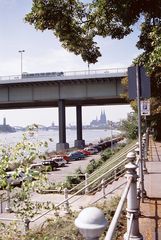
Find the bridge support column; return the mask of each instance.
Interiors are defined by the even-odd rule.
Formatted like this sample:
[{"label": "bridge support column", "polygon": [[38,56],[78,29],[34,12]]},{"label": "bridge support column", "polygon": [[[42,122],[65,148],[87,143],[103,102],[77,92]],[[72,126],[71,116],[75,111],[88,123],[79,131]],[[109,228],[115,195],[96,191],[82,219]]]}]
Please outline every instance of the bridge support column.
[{"label": "bridge support column", "polygon": [[77,107],[76,105],[76,117],[77,133],[77,138],[74,143],[74,146],[78,148],[83,148],[85,145],[85,140],[82,139],[82,108],[79,104]]},{"label": "bridge support column", "polygon": [[56,151],[64,151],[64,150],[69,148],[69,144],[67,143],[66,142],[66,126],[65,111],[65,107],[64,100],[59,100],[58,106],[59,116],[59,143],[56,144]]}]

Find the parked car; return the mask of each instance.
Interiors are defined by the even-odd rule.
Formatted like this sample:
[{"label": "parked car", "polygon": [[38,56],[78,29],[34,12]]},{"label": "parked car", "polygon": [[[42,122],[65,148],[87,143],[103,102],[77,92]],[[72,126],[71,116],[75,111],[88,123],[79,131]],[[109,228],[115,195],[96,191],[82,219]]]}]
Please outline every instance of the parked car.
[{"label": "parked car", "polygon": [[46,159],[48,160],[43,160],[42,163],[42,165],[46,166],[50,166],[52,170],[52,171],[59,167],[59,164],[55,161],[51,159]]},{"label": "parked car", "polygon": [[66,163],[66,162],[63,157],[55,157],[51,159],[57,163],[59,167],[64,167]]},{"label": "parked car", "polygon": [[34,163],[30,165],[29,169],[33,171],[36,171],[41,172],[45,171],[45,168],[42,163]]},{"label": "parked car", "polygon": [[18,172],[18,173],[15,171],[10,171],[12,172],[7,172],[7,181],[11,186],[16,187],[21,187],[21,186],[23,182],[29,180],[29,181],[31,180],[32,182],[33,178],[31,175],[27,175],[22,171]]},{"label": "parked car", "polygon": [[85,158],[85,156],[82,152],[78,151],[74,152],[69,153],[69,156],[71,160],[79,160]]},{"label": "parked car", "polygon": [[66,162],[67,163],[71,162],[70,161],[70,157],[68,155],[62,154],[60,155],[55,156],[58,157],[63,157],[63,158]]},{"label": "parked car", "polygon": [[84,149],[80,149],[79,152],[81,152],[86,156],[92,155],[91,154],[91,152]]},{"label": "parked car", "polygon": [[98,153],[98,150],[96,148],[92,147],[88,147],[84,149],[88,151],[92,154],[94,154]]}]

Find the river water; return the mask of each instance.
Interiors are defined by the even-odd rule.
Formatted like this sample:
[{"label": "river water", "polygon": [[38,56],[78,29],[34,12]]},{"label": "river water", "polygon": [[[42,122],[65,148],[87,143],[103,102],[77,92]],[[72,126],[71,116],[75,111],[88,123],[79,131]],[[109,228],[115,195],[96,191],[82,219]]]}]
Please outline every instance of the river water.
[{"label": "river water", "polygon": [[[83,140],[84,138],[86,144],[93,143],[95,143],[101,140],[101,139],[105,139],[107,137],[111,137],[111,133],[113,137],[120,133],[119,131],[113,130],[94,129],[88,130],[90,129],[84,129],[83,132]],[[56,143],[60,142],[59,141],[59,134],[58,130],[50,130],[46,131],[42,130],[38,130],[34,135],[33,139],[34,138],[39,141],[48,141],[49,145],[48,146],[48,151],[54,151],[56,148]],[[15,144],[20,141],[21,141],[23,132],[21,131],[17,131],[19,132],[9,133],[0,133],[0,144],[7,145],[11,145]],[[74,141],[76,138],[76,130],[72,130],[68,129],[66,131],[66,139],[69,144],[70,148],[74,146]],[[50,139],[54,140],[51,142],[48,140]]]}]

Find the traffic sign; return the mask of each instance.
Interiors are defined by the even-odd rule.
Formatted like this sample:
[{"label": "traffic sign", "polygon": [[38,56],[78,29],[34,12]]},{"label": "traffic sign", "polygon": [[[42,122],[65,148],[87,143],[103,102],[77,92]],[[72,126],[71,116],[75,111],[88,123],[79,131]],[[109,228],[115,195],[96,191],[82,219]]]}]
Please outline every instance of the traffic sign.
[{"label": "traffic sign", "polygon": [[150,114],[150,100],[141,100],[141,115],[144,116],[149,116]]}]

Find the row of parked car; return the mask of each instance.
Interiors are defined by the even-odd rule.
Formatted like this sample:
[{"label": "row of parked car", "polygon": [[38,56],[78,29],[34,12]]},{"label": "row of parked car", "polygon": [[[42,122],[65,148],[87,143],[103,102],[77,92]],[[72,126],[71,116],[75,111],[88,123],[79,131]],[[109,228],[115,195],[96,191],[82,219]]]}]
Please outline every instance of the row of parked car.
[{"label": "row of parked car", "polygon": [[117,137],[113,139],[111,143],[111,140],[105,141],[103,141],[97,144],[93,145],[89,145],[89,146],[84,148],[84,149],[77,150],[69,153],[65,155],[57,155],[53,156],[46,160],[42,161],[42,165],[51,166],[52,170],[59,167],[63,167],[68,163],[71,161],[73,161],[83,159],[90,155],[95,154],[96,154],[100,151],[103,150],[108,147],[111,147],[111,144],[114,144],[123,139],[122,137]]},{"label": "row of parked car", "polygon": [[[30,178],[30,180],[34,180],[39,174],[39,173],[47,170],[47,168],[48,168],[53,171],[57,168],[62,167],[63,167],[68,163],[71,161],[79,160],[84,159],[88,156],[93,154],[97,154],[100,151],[106,148],[111,146],[111,141],[104,141],[95,145],[90,145],[87,147],[86,148],[74,151],[67,154],[57,155],[51,157],[47,159],[42,161],[41,163],[37,163],[31,164],[29,168],[29,173],[31,173],[27,176],[22,172],[16,173],[16,175],[14,171],[11,172],[7,172],[7,180],[13,187],[18,186],[20,187],[23,181],[25,181]],[[118,137],[115,139],[113,139],[112,144],[114,144],[123,139]]]},{"label": "row of parked car", "polygon": [[91,146],[80,150],[73,151],[67,154],[58,155],[54,156],[49,159],[45,160],[42,161],[42,164],[47,165],[54,165],[54,167],[61,167],[65,166],[65,164],[69,163],[69,162],[78,160],[85,159],[87,156],[98,153],[100,151],[95,147]]},{"label": "row of parked car", "polygon": [[68,163],[71,161],[83,159],[87,156],[98,152],[96,149],[91,148],[87,149],[89,148],[85,149],[79,150],[78,151],[74,151],[68,154],[60,155],[56,155],[47,159],[42,161],[43,162],[31,164],[28,171],[28,175],[27,175],[22,171],[16,172],[18,171],[9,171],[6,173],[6,177],[7,181],[11,186],[16,187],[21,187],[22,183],[27,180],[34,180],[38,177],[40,172],[46,171],[48,168],[53,171],[57,168],[62,167],[63,167]]}]

